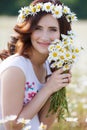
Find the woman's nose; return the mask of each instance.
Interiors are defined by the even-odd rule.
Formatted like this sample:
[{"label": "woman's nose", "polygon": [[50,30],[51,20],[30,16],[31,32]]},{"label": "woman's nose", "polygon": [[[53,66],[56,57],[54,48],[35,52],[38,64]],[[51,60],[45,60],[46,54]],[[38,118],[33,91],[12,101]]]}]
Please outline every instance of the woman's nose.
[{"label": "woman's nose", "polygon": [[42,34],[41,39],[44,41],[49,41],[50,40],[49,33],[46,31],[45,30]]}]

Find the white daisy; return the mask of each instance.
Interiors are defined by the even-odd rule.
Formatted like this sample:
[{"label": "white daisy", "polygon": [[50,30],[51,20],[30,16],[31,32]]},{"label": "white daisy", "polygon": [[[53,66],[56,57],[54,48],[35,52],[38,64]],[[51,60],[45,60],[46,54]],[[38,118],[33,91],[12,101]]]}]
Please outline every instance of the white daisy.
[{"label": "white daisy", "polygon": [[55,46],[56,45],[51,44],[48,48],[49,53],[50,51],[54,51],[56,49]]},{"label": "white daisy", "polygon": [[70,12],[70,8],[66,6],[64,6],[63,9],[63,13],[65,14],[69,14]]},{"label": "white daisy", "polygon": [[39,130],[46,130],[47,129],[47,125],[44,125],[41,121],[40,127],[39,125]]},{"label": "white daisy", "polygon": [[63,66],[63,70],[65,71],[70,69],[70,65],[67,64]]},{"label": "white daisy", "polygon": [[59,55],[58,52],[59,51],[55,51],[55,50],[51,52],[50,55],[54,61],[58,60]]},{"label": "white daisy", "polygon": [[77,21],[77,18],[75,13],[71,13],[67,15],[66,14],[67,21],[70,22]]},{"label": "white daisy", "polygon": [[21,13],[18,17],[17,22],[20,23],[24,22],[26,18],[26,16],[22,14]]},{"label": "white daisy", "polygon": [[71,21],[77,21],[77,18],[75,13],[71,13]]},{"label": "white daisy", "polygon": [[61,68],[63,66],[64,62],[63,61],[59,61],[58,63],[57,61],[57,68]]},{"label": "white daisy", "polygon": [[62,15],[62,6],[61,5],[57,6],[57,4],[52,12],[53,16],[56,18],[60,18]]},{"label": "white daisy", "polygon": [[52,41],[52,44],[56,44],[62,42],[58,39],[54,39],[56,40]]},{"label": "white daisy", "polygon": [[30,120],[28,119],[20,118],[17,120],[17,124],[21,123],[25,124],[29,124],[30,122]]},{"label": "white daisy", "polygon": [[42,8],[43,6],[43,3],[38,3],[36,6],[36,9],[38,13]]},{"label": "white daisy", "polygon": [[51,12],[52,8],[52,6],[51,2],[46,2],[48,3],[44,3],[43,6],[42,11]]}]

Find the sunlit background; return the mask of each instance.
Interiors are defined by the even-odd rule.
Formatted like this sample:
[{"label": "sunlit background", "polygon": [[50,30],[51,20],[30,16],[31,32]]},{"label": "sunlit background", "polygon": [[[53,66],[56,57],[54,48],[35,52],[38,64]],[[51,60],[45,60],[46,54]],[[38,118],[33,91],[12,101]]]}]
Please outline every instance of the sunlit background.
[{"label": "sunlit background", "polygon": [[[59,124],[56,120],[55,122],[50,130],[87,130],[87,0],[81,1],[83,0],[60,0],[63,2],[67,5],[76,13],[79,20],[71,25],[74,31],[76,34],[76,45],[83,46],[84,49],[79,58],[77,62],[72,68],[72,80],[71,84],[67,87],[67,96],[69,104],[70,115],[69,116],[65,115],[67,117],[66,120],[67,121],[61,121]],[[10,34],[11,36],[13,32],[13,28],[16,23],[17,15],[17,13],[21,6],[28,5],[30,1],[31,0],[24,0],[26,1],[20,0],[21,1],[10,0],[8,1],[4,0],[0,0],[0,50],[6,48],[7,48],[7,42],[8,42],[10,38]],[[8,6],[7,6],[6,2],[9,2]]]}]

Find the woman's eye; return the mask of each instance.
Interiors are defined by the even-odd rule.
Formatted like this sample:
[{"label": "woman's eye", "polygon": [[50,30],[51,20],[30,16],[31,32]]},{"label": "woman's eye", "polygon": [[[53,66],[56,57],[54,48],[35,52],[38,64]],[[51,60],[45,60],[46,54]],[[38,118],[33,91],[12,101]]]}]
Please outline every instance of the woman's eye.
[{"label": "woman's eye", "polygon": [[35,30],[41,30],[41,28],[40,27],[36,27]]},{"label": "woman's eye", "polygon": [[54,28],[55,29],[52,29],[50,30],[56,32],[58,30]]}]

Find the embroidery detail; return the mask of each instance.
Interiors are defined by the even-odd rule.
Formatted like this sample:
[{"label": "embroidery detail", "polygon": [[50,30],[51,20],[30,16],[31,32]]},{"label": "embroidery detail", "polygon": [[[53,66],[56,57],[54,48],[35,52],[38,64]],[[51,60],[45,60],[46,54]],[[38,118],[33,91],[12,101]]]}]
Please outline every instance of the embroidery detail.
[{"label": "embroidery detail", "polygon": [[26,82],[25,89],[24,87],[25,91],[24,104],[25,104],[31,101],[34,96],[35,96],[37,92],[37,88],[36,87],[35,82],[29,83],[31,82]]}]

